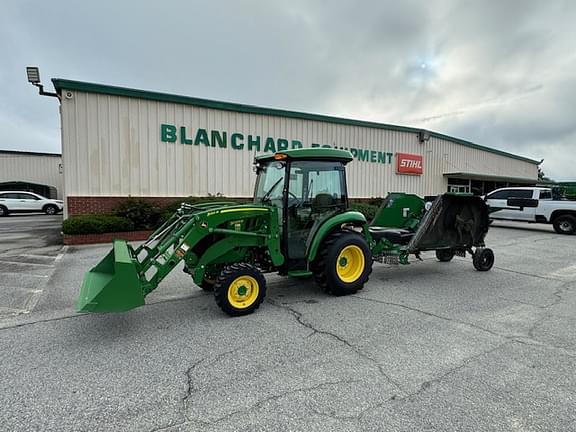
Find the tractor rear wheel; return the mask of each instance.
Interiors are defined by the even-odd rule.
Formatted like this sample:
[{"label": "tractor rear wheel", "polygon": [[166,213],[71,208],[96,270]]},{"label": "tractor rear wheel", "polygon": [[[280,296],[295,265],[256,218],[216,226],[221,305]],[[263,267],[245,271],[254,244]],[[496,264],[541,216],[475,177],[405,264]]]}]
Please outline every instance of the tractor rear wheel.
[{"label": "tractor rear wheel", "polygon": [[315,280],[320,287],[326,292],[337,296],[353,294],[362,289],[372,271],[372,258],[369,246],[365,239],[360,234],[350,231],[341,231],[332,234],[325,240],[313,267]]},{"label": "tractor rear wheel", "polygon": [[437,259],[441,262],[448,262],[452,260],[454,256],[454,251],[451,249],[440,249],[436,250],[436,255]]},{"label": "tractor rear wheel", "polygon": [[217,305],[230,316],[240,316],[249,314],[255,311],[261,305],[266,293],[266,280],[260,271],[255,266],[245,263],[237,263],[225,267],[216,280],[214,287],[214,294]]}]

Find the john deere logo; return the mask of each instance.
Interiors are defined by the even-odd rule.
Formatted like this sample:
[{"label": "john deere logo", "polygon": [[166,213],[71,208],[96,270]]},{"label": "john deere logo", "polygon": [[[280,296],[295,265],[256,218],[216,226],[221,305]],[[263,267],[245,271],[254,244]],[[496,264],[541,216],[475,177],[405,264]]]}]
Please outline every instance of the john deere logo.
[{"label": "john deere logo", "polygon": [[[160,138],[163,143],[177,143],[192,146],[203,146],[211,148],[229,148],[240,151],[245,150],[256,152],[273,153],[279,151],[304,147],[303,140],[260,136],[255,134],[247,134],[217,130],[209,130],[201,128],[195,129],[184,126],[179,126],[168,124],[160,124]],[[305,147],[317,147],[342,149],[350,151],[354,158],[360,161],[384,164],[392,164],[393,153],[389,152],[366,149],[358,147],[352,147],[340,146],[336,144],[311,143]]]}]

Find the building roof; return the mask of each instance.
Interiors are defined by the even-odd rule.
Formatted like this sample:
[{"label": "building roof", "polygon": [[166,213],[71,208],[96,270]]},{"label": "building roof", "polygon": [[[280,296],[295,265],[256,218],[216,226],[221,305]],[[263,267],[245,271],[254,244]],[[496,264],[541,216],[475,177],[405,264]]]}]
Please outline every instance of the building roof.
[{"label": "building roof", "polygon": [[416,128],[366,121],[316,114],[261,107],[243,104],[210,100],[170,94],[85,82],[54,78],[52,82],[57,93],[61,94],[62,90],[75,90],[90,93],[102,94],[135,98],[162,102],[175,103],[228,111],[292,118],[338,124],[381,129],[418,134],[424,132],[433,137],[453,142],[465,146],[538,165],[541,162],[532,159],[477,144],[464,140],[439,133]]},{"label": "building roof", "polygon": [[11,150],[1,150],[0,148],[0,155],[3,154],[10,154],[21,155],[26,156],[24,155],[37,156],[43,156],[62,157],[61,153],[53,153],[33,152],[29,151]]},{"label": "building roof", "polygon": [[519,177],[508,176],[502,175],[491,175],[479,173],[463,172],[450,172],[446,173],[442,173],[444,177],[459,178],[480,180],[495,181],[503,181],[521,183],[526,183],[533,184],[539,181],[537,178]]}]

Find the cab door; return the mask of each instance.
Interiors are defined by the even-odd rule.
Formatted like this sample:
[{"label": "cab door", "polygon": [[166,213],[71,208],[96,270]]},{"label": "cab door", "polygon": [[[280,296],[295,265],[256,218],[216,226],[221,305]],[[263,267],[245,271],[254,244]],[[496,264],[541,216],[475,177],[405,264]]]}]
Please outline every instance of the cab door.
[{"label": "cab door", "polygon": [[287,254],[289,261],[288,265],[290,270],[303,269],[307,268],[307,260],[306,251],[317,228],[326,220],[334,215],[345,211],[347,204],[347,194],[345,186],[345,178],[344,167],[341,162],[323,161],[292,161],[290,167],[286,203],[286,221],[285,238]]}]

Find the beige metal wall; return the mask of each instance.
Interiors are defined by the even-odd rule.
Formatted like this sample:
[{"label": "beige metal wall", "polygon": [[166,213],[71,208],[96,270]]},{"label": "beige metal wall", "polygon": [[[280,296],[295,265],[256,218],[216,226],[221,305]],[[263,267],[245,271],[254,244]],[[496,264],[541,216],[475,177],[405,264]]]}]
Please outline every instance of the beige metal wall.
[{"label": "beige metal wall", "polygon": [[[251,196],[255,177],[252,169],[253,151],[230,149],[230,135],[235,132],[260,136],[263,141],[268,136],[302,141],[304,148],[318,143],[395,153],[400,152],[418,154],[424,157],[424,174],[420,176],[397,175],[394,156],[391,165],[355,160],[349,165],[348,174],[349,192],[352,197],[370,197],[383,196],[389,191],[406,191],[424,195],[446,192],[447,186],[444,172],[469,172],[537,179],[537,165],[433,137],[424,144],[420,143],[416,133],[412,133],[256,114],[249,114],[119,96],[112,96],[74,91],[62,98],[62,139],[66,196],[175,196],[221,194],[234,197]],[[161,142],[160,127],[162,123],[186,127],[192,132],[198,129],[228,131],[228,148]]]},{"label": "beige metal wall", "polygon": [[62,160],[59,155],[52,156],[22,153],[0,153],[0,183],[9,182],[26,182],[55,187],[57,191],[58,199],[62,199],[63,195],[63,176],[61,172],[61,166]]}]

